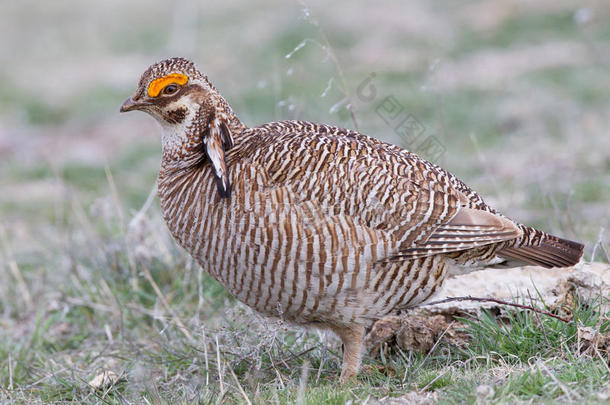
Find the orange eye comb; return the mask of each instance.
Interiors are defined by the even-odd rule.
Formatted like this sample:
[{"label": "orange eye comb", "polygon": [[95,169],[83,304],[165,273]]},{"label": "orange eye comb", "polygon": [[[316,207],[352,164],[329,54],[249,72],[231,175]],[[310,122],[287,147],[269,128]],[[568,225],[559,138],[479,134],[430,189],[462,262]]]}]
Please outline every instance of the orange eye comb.
[{"label": "orange eye comb", "polygon": [[157,79],[153,80],[150,84],[148,88],[148,95],[151,97],[157,97],[160,93],[163,88],[169,84],[174,84],[185,85],[188,81],[188,77],[182,74],[173,73]]}]

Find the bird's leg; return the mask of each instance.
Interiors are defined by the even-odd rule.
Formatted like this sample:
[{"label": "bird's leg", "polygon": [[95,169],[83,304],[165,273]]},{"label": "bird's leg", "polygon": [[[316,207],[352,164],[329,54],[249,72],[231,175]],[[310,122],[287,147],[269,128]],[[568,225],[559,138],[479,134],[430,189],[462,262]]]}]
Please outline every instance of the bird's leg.
[{"label": "bird's leg", "polygon": [[341,338],[343,345],[343,359],[342,370],[339,381],[341,385],[348,382],[357,375],[358,370],[360,366],[362,345],[364,332],[364,326],[360,325],[354,325],[350,326],[332,326],[331,329]]}]

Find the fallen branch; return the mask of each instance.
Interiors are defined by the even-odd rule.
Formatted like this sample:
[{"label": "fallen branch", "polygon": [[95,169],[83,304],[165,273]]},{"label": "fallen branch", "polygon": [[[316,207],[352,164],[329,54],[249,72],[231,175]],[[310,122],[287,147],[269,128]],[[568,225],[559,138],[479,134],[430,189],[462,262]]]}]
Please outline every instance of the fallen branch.
[{"label": "fallen branch", "polygon": [[424,303],[417,306],[425,306],[436,305],[451,302],[473,301],[476,302],[490,302],[514,307],[531,311],[548,316],[552,317],[566,323],[572,322],[572,318],[565,318],[547,311],[538,309],[532,306],[513,303],[493,298],[484,298],[478,297],[466,296],[464,297],[450,297],[442,300],[434,301],[428,303]]}]

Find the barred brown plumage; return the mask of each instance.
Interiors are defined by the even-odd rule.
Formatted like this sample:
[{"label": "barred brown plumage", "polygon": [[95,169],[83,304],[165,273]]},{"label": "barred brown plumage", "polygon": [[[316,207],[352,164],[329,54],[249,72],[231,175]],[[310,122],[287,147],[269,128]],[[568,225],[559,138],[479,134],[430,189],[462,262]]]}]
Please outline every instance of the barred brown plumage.
[{"label": "barred brown plumage", "polygon": [[[344,361],[341,382],[355,376],[360,362],[360,348],[365,327],[382,316],[427,300],[438,290],[451,269],[496,264],[507,259],[550,267],[575,265],[581,258],[583,246],[514,222],[488,206],[480,196],[452,174],[406,150],[346,129],[300,121],[274,122],[251,128],[245,126],[210,82],[187,59],[173,58],[154,64],[142,75],[135,95],[124,103],[120,111],[143,110],[157,119],[163,128],[163,151],[158,186],[163,215],[174,238],[235,297],[264,314],[281,317],[292,322],[328,328],[337,333],[344,343]],[[159,86],[172,86],[167,92]]]}]

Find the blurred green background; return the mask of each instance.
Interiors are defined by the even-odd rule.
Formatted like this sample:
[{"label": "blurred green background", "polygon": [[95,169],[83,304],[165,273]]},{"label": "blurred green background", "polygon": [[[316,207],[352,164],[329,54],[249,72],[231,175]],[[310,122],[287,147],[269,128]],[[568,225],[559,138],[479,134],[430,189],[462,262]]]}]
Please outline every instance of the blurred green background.
[{"label": "blurred green background", "polygon": [[[145,114],[118,115],[118,106],[132,93],[141,72],[150,64],[165,57],[186,56],[196,61],[248,125],[293,118],[355,127],[346,108],[351,103],[361,132],[411,148],[374,112],[381,99],[392,95],[425,129],[424,137],[432,135],[444,145],[445,155],[435,160],[487,197],[499,210],[521,221],[594,245],[610,216],[610,24],[610,4],[603,1],[506,1],[375,2],[310,2],[226,1],[221,3],[128,1],[82,2],[64,0],[51,2],[27,1],[4,2],[0,20],[1,61],[0,72],[0,212],[3,225],[13,234],[9,239],[40,237],[40,228],[54,221],[66,193],[79,196],[86,205],[109,192],[104,166],[108,165],[116,181],[118,194],[128,210],[140,207],[154,183],[159,159],[159,127]],[[378,96],[374,102],[364,102],[354,95],[359,84],[373,73]],[[343,78],[329,52],[336,56]],[[347,90],[352,99],[342,101]]]},{"label": "blurred green background", "polygon": [[[230,0],[220,2],[170,1],[16,1],[4,0],[0,12],[0,331],[0,382],[36,386],[51,399],[63,398],[97,369],[100,359],[84,350],[121,335],[121,342],[148,347],[146,368],[156,361],[158,337],[168,332],[157,294],[142,276],[147,269],[190,331],[203,327],[228,300],[225,291],[207,277],[170,240],[159,213],[158,202],[151,198],[160,159],[160,127],[146,114],[118,114],[119,106],[135,89],[139,76],[150,64],[167,57],[182,56],[195,60],[245,123],[252,126],[275,120],[301,119],[355,128],[348,107],[353,109],[360,132],[407,147],[414,148],[376,113],[381,101],[390,96],[423,127],[423,138],[435,137],[445,154],[430,157],[485,196],[489,203],[512,218],[587,244],[585,259],[607,260],[610,214],[610,2],[549,0],[455,1],[329,1],[285,2]],[[39,383],[56,372],[57,363],[70,372],[82,367],[70,384]],[[371,102],[357,96],[359,85],[370,78],[377,95]],[[189,347],[174,339],[168,350],[172,353]],[[135,358],[130,345],[124,358]]]}]

